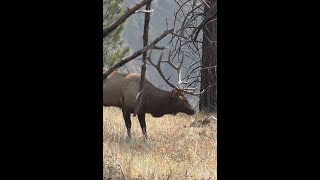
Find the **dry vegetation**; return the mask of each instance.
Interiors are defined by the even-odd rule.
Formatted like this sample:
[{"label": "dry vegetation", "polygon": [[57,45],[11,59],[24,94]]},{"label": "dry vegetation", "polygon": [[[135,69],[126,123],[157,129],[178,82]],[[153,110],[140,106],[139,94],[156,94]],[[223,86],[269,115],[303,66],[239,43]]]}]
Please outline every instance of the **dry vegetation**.
[{"label": "dry vegetation", "polygon": [[210,122],[206,127],[190,127],[190,124],[196,120],[203,120],[206,115],[199,113],[193,116],[188,116],[181,114],[177,114],[176,116],[166,115],[160,118],[154,118],[150,115],[146,113],[146,120],[148,136],[148,140],[144,141],[141,129],[137,117],[131,117],[132,123],[132,140],[127,139],[126,129],[122,114],[120,109],[111,107],[104,108],[104,137],[103,141],[104,163],[104,179],[137,179],[141,180],[166,179],[211,179],[216,180],[217,176],[216,167],[216,122],[213,118],[209,118]]}]

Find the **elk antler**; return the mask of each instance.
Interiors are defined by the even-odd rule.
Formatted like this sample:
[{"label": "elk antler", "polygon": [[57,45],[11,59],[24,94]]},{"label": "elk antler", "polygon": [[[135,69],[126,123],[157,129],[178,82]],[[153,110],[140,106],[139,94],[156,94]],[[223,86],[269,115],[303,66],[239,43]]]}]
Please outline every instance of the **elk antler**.
[{"label": "elk antler", "polygon": [[[182,88],[181,84],[186,84],[190,82],[181,81],[182,74],[181,69],[183,62],[184,58],[184,54],[181,61],[179,65],[177,66],[175,65],[170,61],[171,51],[169,52],[169,56],[168,60],[162,60],[163,52],[163,50],[161,53],[158,61],[156,65],[151,59],[151,57],[152,49],[151,49],[148,57],[147,58],[148,62],[157,70],[164,81],[170,86],[181,92],[183,92],[192,95],[201,95],[205,90],[199,93],[194,93],[189,90],[195,90],[195,88]],[[163,62],[167,63],[172,67],[178,72],[178,81],[179,87],[176,86],[169,81],[170,77],[166,78],[163,73],[161,69],[161,62]]]}]

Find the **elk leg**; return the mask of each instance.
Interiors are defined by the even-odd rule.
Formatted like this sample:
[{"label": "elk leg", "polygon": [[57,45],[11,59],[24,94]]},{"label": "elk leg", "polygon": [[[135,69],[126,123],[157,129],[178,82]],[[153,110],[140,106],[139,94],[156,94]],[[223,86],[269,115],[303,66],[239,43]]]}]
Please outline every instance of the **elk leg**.
[{"label": "elk leg", "polygon": [[145,114],[138,114],[138,117],[141,128],[144,135],[147,140],[146,124],[145,121]]},{"label": "elk leg", "polygon": [[131,138],[131,125],[130,112],[123,109],[122,108],[123,118],[124,118],[127,130],[128,137]]}]

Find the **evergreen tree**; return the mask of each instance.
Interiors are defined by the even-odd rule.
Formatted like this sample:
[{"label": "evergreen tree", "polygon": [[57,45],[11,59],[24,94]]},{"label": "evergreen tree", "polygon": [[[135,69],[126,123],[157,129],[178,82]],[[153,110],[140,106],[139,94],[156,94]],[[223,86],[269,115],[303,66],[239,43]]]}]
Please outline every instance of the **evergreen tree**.
[{"label": "evergreen tree", "polygon": [[[121,36],[124,24],[120,26],[110,34],[103,40],[103,63],[104,67],[109,67],[116,63],[116,62],[120,60],[129,52],[129,48],[125,45]],[[123,0],[103,0],[103,27],[107,27],[111,25],[116,19],[124,13],[124,11],[122,7],[121,6],[121,2],[122,4]]]}]

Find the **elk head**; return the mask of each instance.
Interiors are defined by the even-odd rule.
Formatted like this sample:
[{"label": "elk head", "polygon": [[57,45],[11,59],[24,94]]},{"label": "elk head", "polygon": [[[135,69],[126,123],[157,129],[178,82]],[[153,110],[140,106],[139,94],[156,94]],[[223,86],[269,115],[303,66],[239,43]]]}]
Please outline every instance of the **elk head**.
[{"label": "elk head", "polygon": [[170,101],[169,106],[172,110],[174,115],[180,112],[187,113],[185,114],[191,115],[195,114],[195,111],[189,103],[187,99],[184,94],[184,92],[176,88],[175,88],[171,91],[170,96]]}]

